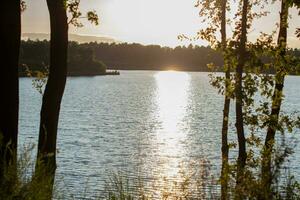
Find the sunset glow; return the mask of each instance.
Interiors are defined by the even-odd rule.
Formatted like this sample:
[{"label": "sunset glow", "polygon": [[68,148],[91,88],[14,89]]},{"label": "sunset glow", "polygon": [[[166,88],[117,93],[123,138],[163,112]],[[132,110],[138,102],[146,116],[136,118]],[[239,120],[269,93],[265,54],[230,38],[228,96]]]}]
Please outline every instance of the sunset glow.
[{"label": "sunset glow", "polygon": [[[199,17],[199,9],[194,7],[196,0],[130,0],[126,1],[122,0],[82,0],[80,6],[83,13],[89,10],[94,10],[99,14],[100,20],[100,25],[96,27],[90,24],[86,20],[82,20],[84,27],[78,28],[70,27],[70,33],[83,35],[104,36],[113,38],[117,41],[134,43],[151,44],[158,44],[164,46],[188,45],[190,43],[202,45],[208,45],[203,40],[191,41],[186,40],[182,41],[178,40],[177,35],[184,34],[190,37],[195,36],[198,31],[205,26]],[[41,33],[49,33],[49,28],[48,17],[46,1],[27,0],[27,9],[23,14],[22,32],[26,33],[30,32]],[[275,25],[274,21],[278,16],[280,4],[277,3],[273,5],[269,5],[270,13],[266,19],[271,23],[263,23],[259,20],[255,20],[254,25],[250,32],[249,39],[256,39],[260,31],[269,31],[274,30]],[[300,46],[300,42],[294,36],[295,28],[300,26],[300,22],[295,16],[291,21],[290,25],[289,38],[293,47]],[[297,11],[292,9],[291,14],[297,16]],[[233,27],[228,27],[230,31]]]}]

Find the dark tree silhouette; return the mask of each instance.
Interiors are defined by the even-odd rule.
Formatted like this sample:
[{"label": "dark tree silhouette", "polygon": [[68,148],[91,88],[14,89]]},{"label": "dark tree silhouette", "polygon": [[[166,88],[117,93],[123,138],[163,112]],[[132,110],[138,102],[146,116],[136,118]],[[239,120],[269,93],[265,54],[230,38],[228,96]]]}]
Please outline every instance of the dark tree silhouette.
[{"label": "dark tree silhouette", "polygon": [[242,85],[243,71],[244,66],[246,62],[246,58],[247,54],[246,50],[247,34],[247,21],[249,2],[248,0],[242,0],[241,20],[239,26],[240,26],[239,45],[237,50],[238,61],[236,69],[235,93],[236,99],[236,126],[238,141],[239,151],[238,151],[237,174],[237,188],[239,188],[241,181],[242,183],[242,178],[247,156],[246,149],[246,141],[244,133],[243,99]]},{"label": "dark tree silhouette", "polygon": [[285,75],[288,73],[287,66],[288,65],[285,59],[286,53],[287,34],[288,22],[288,18],[289,4],[286,0],[282,0],[281,3],[280,22],[278,38],[277,42],[277,46],[278,50],[277,51],[278,55],[276,57],[276,64],[277,64],[276,68],[275,81],[275,85],[274,92],[272,98],[272,105],[269,125],[267,129],[267,134],[265,140],[265,148],[262,171],[263,183],[264,186],[267,190],[269,195],[268,198],[272,198],[271,187],[272,182],[271,161],[271,155],[273,148],[275,140],[275,135],[278,125],[279,115],[281,107]]},{"label": "dark tree silhouette", "polygon": [[50,56],[49,77],[45,89],[42,102],[39,137],[37,159],[37,173],[42,169],[40,167],[44,168],[47,178],[50,178],[50,182],[53,184],[56,166],[56,146],[58,122],[59,118],[60,106],[65,87],[67,72],[67,59],[68,37],[68,27],[66,9],[64,0],[47,0],[47,4],[50,16],[51,37],[50,38]]},{"label": "dark tree silhouette", "polygon": [[[3,0],[0,7],[1,19],[0,31],[1,45],[0,44],[1,52],[0,57],[1,63],[0,72],[1,76],[0,81],[0,91],[1,95],[0,112],[0,140],[1,144],[0,153],[0,182],[3,183],[3,175],[8,166],[15,166],[9,169],[16,169],[17,148],[18,126],[19,98],[19,91],[18,68],[19,59],[20,37],[21,28],[20,13],[20,1]],[[5,181],[6,183],[0,187],[9,187],[8,183]],[[15,180],[8,180],[9,182]]]},{"label": "dark tree silhouette", "polygon": [[228,189],[228,182],[227,178],[228,174],[228,156],[229,152],[228,141],[228,123],[229,119],[230,99],[229,91],[230,83],[230,71],[231,69],[228,63],[227,64],[226,53],[227,40],[226,35],[226,12],[227,0],[221,0],[221,13],[220,11],[221,27],[220,31],[221,33],[221,42],[223,53],[224,60],[225,78],[225,95],[223,112],[222,133],[222,161],[221,182],[221,199],[225,200],[227,199]]}]

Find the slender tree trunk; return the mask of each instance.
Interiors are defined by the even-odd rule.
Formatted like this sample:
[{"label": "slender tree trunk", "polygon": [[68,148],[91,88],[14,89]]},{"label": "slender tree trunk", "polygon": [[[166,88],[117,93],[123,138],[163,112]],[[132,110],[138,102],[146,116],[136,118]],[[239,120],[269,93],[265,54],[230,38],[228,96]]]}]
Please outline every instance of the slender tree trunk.
[{"label": "slender tree trunk", "polygon": [[244,133],[243,110],[243,103],[242,84],[243,70],[246,60],[246,53],[247,31],[247,19],[249,3],[248,0],[243,0],[242,15],[241,24],[240,43],[238,51],[238,62],[236,70],[236,83],[235,87],[236,103],[236,125],[238,141],[239,150],[238,152],[237,175],[237,189],[239,189],[242,181],[244,168],[246,163],[247,154],[246,153],[246,142]]},{"label": "slender tree trunk", "polygon": [[[0,27],[1,49],[0,57],[1,62],[0,73],[1,76],[0,81],[0,94],[1,92],[0,105],[0,186],[2,190],[5,186],[9,188],[14,181],[14,174],[16,175],[17,144],[18,132],[18,123],[19,101],[19,88],[18,69],[19,59],[20,37],[21,30],[20,11],[20,0],[3,0],[0,7],[1,23]],[[8,168],[13,177],[9,178],[11,180],[5,180],[4,175]]]},{"label": "slender tree trunk", "polygon": [[265,139],[265,143],[262,172],[263,181],[263,185],[267,190],[266,198],[271,198],[272,196],[271,187],[272,181],[271,162],[271,158],[273,147],[275,140],[275,134],[277,129],[280,110],[281,108],[282,98],[284,83],[285,75],[287,71],[285,68],[284,64],[286,52],[287,33],[288,23],[288,11],[289,7],[287,1],[288,0],[282,0],[281,3],[280,21],[280,25],[277,43],[278,47],[279,54],[277,57],[277,70],[275,76],[275,87],[274,92],[272,98],[272,105],[270,119],[270,123],[267,130],[267,134]]},{"label": "slender tree trunk", "polygon": [[51,184],[53,185],[56,167],[56,154],[57,132],[60,108],[62,98],[64,92],[67,74],[67,58],[68,36],[68,27],[66,11],[64,0],[47,0],[47,3],[50,16],[51,37],[50,48],[50,64],[48,81],[44,92],[41,111],[40,128],[38,147],[36,171],[40,172],[42,166],[42,170],[51,180]]},{"label": "slender tree trunk", "polygon": [[221,39],[224,62],[225,70],[225,94],[224,107],[223,114],[222,135],[222,161],[221,182],[221,199],[225,200],[227,199],[228,181],[228,151],[229,153],[228,144],[228,121],[229,117],[230,101],[229,91],[230,83],[230,67],[227,63],[226,48],[227,44],[226,39],[226,8],[227,0],[221,0],[221,31],[220,29],[221,35]]}]

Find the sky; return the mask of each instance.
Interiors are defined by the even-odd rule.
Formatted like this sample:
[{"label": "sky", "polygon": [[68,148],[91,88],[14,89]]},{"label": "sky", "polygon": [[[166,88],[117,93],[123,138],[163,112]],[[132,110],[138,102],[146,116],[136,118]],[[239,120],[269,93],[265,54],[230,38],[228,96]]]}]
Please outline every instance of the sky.
[{"label": "sky", "polygon": [[[98,13],[100,20],[100,26],[91,25],[84,18],[82,21],[85,27],[79,28],[70,27],[69,32],[82,35],[103,36],[111,37],[118,41],[133,43],[133,42],[145,44],[155,44],[172,47],[180,45],[187,45],[190,41],[181,41],[177,39],[177,35],[184,34],[191,37],[196,35],[197,31],[205,26],[201,21],[198,14],[199,10],[194,7],[196,0],[81,0],[80,8],[83,13],[90,10],[94,10]],[[27,9],[22,16],[22,33],[49,33],[49,16],[46,4],[46,0],[26,0],[27,5]],[[268,16],[255,21],[249,32],[249,40],[255,40],[261,31],[270,32],[276,29],[275,25],[279,19],[279,12],[280,6],[278,2],[273,5],[268,5],[267,8],[270,12]],[[297,15],[297,11],[293,8],[290,13],[291,15],[288,39],[289,46],[295,48],[300,48],[300,40],[295,37],[294,34],[296,27],[300,27],[300,16]],[[203,41],[199,40],[191,43],[201,45],[208,45]],[[229,33],[234,27],[228,27]]]}]

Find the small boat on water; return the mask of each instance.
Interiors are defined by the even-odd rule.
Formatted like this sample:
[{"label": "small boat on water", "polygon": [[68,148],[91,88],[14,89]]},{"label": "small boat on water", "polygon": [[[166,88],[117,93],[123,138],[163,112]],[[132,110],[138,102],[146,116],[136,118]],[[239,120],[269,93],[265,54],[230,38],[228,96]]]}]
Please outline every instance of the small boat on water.
[{"label": "small boat on water", "polygon": [[105,73],[105,75],[120,75],[120,72],[116,70],[107,70]]}]

